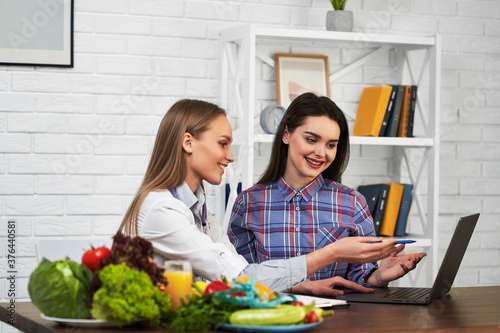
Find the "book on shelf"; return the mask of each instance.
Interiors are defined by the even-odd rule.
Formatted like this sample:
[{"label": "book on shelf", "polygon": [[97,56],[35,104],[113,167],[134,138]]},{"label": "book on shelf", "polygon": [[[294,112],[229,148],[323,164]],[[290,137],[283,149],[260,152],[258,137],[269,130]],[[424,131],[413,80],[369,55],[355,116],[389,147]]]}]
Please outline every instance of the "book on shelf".
[{"label": "book on shelf", "polygon": [[394,233],[399,211],[403,192],[404,187],[402,184],[394,183],[387,184],[390,186],[386,204],[384,211],[382,222],[380,229],[380,235],[387,236],[394,236]]},{"label": "book on shelf", "polygon": [[358,186],[357,191],[361,193],[364,197],[367,203],[370,212],[372,216],[372,218],[375,211],[380,189],[378,184],[372,184],[370,185],[362,185]]},{"label": "book on shelf", "polygon": [[382,223],[383,214],[389,189],[389,185],[381,183],[382,184],[376,184],[360,185],[357,190],[364,196],[368,204],[369,209],[373,219],[375,232],[377,236],[379,235],[380,227]]},{"label": "book on shelf", "polygon": [[402,105],[403,105],[404,93],[404,85],[395,85],[393,86],[397,91],[393,109],[391,113],[389,121],[385,135],[387,137],[396,137],[399,125]]},{"label": "book on shelf", "polygon": [[412,197],[413,185],[411,184],[403,184],[404,187],[396,224],[394,232],[394,236],[402,237],[406,235],[406,228],[412,201]]},{"label": "book on shelf", "polygon": [[378,228],[375,229],[376,235],[379,236],[380,234],[380,228],[382,224],[383,217],[385,208],[386,207],[387,199],[390,187],[388,184],[382,184],[380,193],[379,194],[379,198],[377,204],[377,208],[375,212],[374,220],[378,222]]},{"label": "book on shelf", "polygon": [[402,105],[401,109],[401,113],[397,135],[399,137],[408,137],[409,116],[410,108],[411,90],[411,86],[409,85],[405,85],[404,88],[404,96]]},{"label": "book on shelf", "polygon": [[377,137],[379,135],[392,91],[392,87],[388,85],[377,85],[375,86],[365,87],[362,92],[353,129],[353,135],[358,136],[372,136]]},{"label": "book on shelf", "polygon": [[410,105],[408,123],[408,128],[407,137],[414,137],[413,133],[414,121],[417,99],[417,94],[418,86],[412,84],[411,89]]},{"label": "book on shelf", "polygon": [[376,85],[363,88],[353,129],[353,135],[357,136],[390,137],[413,137],[413,131],[416,105],[417,89],[417,85]]},{"label": "book on shelf", "polygon": [[392,89],[390,97],[387,105],[385,114],[383,120],[380,132],[379,131],[379,136],[381,137],[385,136],[387,129],[388,124],[390,119],[392,110],[393,110],[397,92],[397,88],[394,86],[392,86]]}]

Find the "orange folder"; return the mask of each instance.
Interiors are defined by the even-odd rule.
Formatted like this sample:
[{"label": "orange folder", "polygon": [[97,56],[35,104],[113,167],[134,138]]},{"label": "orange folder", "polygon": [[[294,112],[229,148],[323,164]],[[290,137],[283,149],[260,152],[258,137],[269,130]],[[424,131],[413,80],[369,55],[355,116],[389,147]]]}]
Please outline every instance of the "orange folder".
[{"label": "orange folder", "polygon": [[361,96],[353,129],[353,135],[358,136],[379,136],[380,131],[392,90],[392,87],[388,85],[378,85],[364,88]]},{"label": "orange folder", "polygon": [[385,208],[379,233],[380,235],[389,236],[393,236],[394,234],[396,224],[401,203],[404,188],[404,184],[392,183],[387,183],[390,185],[389,192]]}]

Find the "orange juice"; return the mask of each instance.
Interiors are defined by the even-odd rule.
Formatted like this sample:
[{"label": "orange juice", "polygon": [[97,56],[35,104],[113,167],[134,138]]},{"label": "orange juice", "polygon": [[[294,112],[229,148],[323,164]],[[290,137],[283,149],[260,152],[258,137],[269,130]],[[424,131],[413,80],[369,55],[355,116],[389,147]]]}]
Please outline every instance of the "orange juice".
[{"label": "orange juice", "polygon": [[177,310],[181,305],[181,299],[182,297],[187,304],[186,296],[191,294],[192,278],[192,271],[169,271],[165,270],[164,275],[167,279],[168,284],[165,288],[165,293],[170,295],[171,299],[171,310]]}]

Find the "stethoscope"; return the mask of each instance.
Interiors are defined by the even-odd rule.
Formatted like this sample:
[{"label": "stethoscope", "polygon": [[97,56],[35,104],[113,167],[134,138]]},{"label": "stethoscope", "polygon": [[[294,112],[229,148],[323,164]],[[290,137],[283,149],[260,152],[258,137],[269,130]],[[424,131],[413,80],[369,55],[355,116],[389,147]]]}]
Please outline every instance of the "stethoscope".
[{"label": "stethoscope", "polygon": [[[202,206],[202,214],[201,219],[203,231],[206,235],[206,229],[207,221],[206,223],[207,217],[207,215],[206,200]],[[180,200],[175,190],[176,189],[169,189],[170,192],[174,198]]]}]

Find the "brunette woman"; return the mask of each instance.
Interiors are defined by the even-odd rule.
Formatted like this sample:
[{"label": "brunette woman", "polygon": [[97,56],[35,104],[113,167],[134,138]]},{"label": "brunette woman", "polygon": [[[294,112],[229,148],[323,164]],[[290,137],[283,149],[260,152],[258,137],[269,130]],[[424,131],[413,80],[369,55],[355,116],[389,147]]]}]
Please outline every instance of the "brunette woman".
[{"label": "brunette woman", "polygon": [[[272,149],[270,163],[257,185],[241,193],[234,204],[229,230],[229,236],[237,251],[251,263],[265,263],[269,260],[290,260],[305,255],[310,255],[334,245],[354,238],[358,241],[342,248],[346,251],[365,254],[372,247],[381,243],[372,243],[375,233],[372,219],[365,199],[360,193],[337,182],[347,165],[349,156],[349,137],[347,121],[342,111],[328,97],[319,97],[310,92],[297,97],[288,108],[277,130]],[[391,255],[377,266],[376,262],[362,261],[337,260],[308,276],[311,281],[293,288],[294,292],[322,295],[338,295],[337,285],[346,279],[366,287],[383,286],[412,270],[425,255],[424,253],[396,256],[405,246],[395,247]],[[383,243],[394,245],[395,240],[388,240]]]}]

